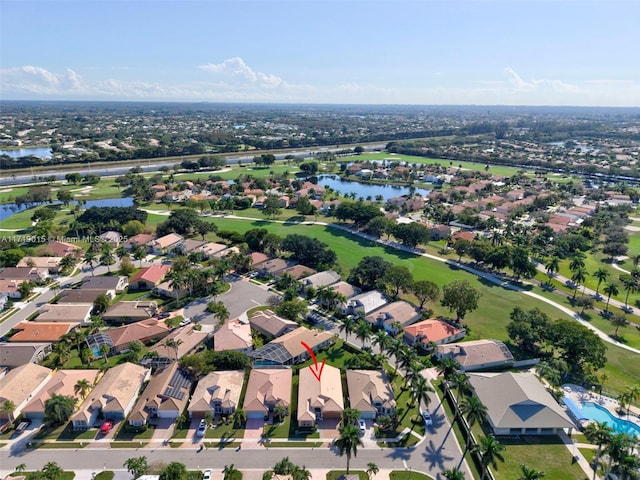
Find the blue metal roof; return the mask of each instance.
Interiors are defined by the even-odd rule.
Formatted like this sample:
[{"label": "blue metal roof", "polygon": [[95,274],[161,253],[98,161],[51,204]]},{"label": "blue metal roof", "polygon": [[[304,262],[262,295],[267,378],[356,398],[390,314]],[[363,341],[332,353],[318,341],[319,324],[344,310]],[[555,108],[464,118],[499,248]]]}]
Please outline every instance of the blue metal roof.
[{"label": "blue metal roof", "polygon": [[576,421],[587,420],[588,418],[583,414],[581,409],[579,405],[575,401],[570,398],[563,398],[563,402],[569,411],[572,416]]}]

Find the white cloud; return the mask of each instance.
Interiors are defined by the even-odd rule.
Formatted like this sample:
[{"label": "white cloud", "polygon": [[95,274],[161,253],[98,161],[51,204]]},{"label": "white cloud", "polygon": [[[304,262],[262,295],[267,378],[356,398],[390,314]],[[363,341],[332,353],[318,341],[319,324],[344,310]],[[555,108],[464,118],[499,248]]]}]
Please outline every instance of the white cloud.
[{"label": "white cloud", "polygon": [[273,88],[282,87],[286,88],[293,87],[276,75],[259,72],[254,71],[251,67],[246,64],[242,58],[238,57],[234,57],[224,60],[222,63],[201,65],[198,68],[204,71],[214,74],[215,77],[223,81],[233,79],[237,81],[245,80],[250,85],[256,86],[257,85],[267,88]]}]

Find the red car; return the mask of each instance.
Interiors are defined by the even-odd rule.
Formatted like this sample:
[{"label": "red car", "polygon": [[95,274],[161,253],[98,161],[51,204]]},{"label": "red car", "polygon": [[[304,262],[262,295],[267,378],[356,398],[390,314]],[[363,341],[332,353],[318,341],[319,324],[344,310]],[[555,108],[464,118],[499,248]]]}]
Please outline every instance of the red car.
[{"label": "red car", "polygon": [[114,423],[113,420],[105,420],[102,425],[100,429],[100,432],[104,434],[108,433],[111,429],[112,428]]}]

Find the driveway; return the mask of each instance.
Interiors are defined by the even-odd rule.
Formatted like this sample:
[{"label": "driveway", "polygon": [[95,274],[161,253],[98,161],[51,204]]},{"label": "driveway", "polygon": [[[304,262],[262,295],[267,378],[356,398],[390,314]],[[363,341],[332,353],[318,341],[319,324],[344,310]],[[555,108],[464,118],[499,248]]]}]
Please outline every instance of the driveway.
[{"label": "driveway", "polygon": [[268,299],[275,294],[262,286],[257,285],[237,276],[228,276],[226,279],[229,283],[231,287],[227,292],[213,297],[203,298],[190,303],[185,308],[185,316],[193,320],[198,321],[204,324],[215,324],[216,320],[206,311],[207,303],[211,301],[222,301],[229,312],[229,319],[238,318],[241,314],[254,307],[268,304]]},{"label": "driveway", "polygon": [[257,442],[261,439],[263,433],[264,421],[263,419],[247,419],[245,427],[244,439]]}]

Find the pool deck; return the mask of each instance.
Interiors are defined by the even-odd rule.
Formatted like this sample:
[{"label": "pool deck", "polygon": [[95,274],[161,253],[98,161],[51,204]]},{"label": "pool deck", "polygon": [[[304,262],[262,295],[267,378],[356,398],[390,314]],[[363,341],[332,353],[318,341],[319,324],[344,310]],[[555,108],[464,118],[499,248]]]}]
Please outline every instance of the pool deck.
[{"label": "pool deck", "polygon": [[565,397],[570,398],[579,404],[583,402],[593,402],[608,410],[614,417],[632,422],[640,427],[640,410],[632,405],[629,410],[629,415],[619,415],[617,411],[619,404],[618,400],[613,398],[590,391],[581,386],[572,384],[564,384],[562,387]]}]

